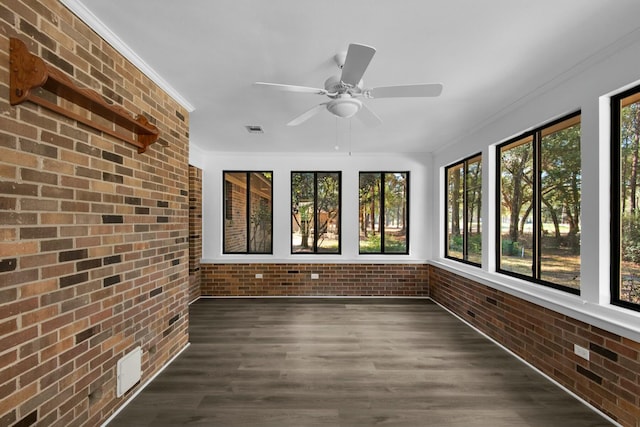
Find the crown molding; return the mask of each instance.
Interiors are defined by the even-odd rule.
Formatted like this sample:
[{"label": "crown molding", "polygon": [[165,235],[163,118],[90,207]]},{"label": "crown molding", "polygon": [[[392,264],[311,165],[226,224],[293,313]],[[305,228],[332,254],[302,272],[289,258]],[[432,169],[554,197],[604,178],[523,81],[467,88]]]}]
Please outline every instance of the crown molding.
[{"label": "crown molding", "polygon": [[195,107],[174,88],[156,72],[123,41],[97,17],[79,0],[61,0],[61,3],[65,6],[121,54],[170,96],[186,109],[190,113],[194,111]]},{"label": "crown molding", "polygon": [[[511,112],[525,105],[535,99],[559,86],[563,83],[587,71],[591,68],[606,61],[614,55],[635,44],[640,43],[640,28],[635,28],[634,30],[620,37],[613,42],[579,61],[567,69],[560,72],[547,81],[534,88],[529,92],[524,94],[488,117],[472,126],[468,130],[463,132],[457,137],[444,144],[433,153],[437,155],[447,151],[453,145],[468,139],[480,131],[504,117]],[[560,114],[567,114],[576,110],[572,109]],[[637,83],[631,83],[630,88]]]}]

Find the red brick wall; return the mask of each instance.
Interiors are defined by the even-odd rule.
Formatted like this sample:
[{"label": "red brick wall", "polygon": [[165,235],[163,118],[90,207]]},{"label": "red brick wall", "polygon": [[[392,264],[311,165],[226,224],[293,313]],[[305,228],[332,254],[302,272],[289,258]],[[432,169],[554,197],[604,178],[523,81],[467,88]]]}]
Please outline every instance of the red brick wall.
[{"label": "red brick wall", "polygon": [[[293,263],[283,264],[253,263],[251,264],[201,264],[202,282],[201,289],[202,295],[211,296],[312,296],[316,295],[337,296],[428,296],[428,266],[421,264],[309,264]],[[311,273],[319,273],[319,279],[311,279]],[[263,279],[256,278],[255,274],[263,274]]]},{"label": "red brick wall", "polygon": [[200,296],[200,260],[202,257],[202,170],[189,164],[189,277],[190,281],[189,294],[189,300],[192,301],[196,299]]},{"label": "red brick wall", "polygon": [[[429,274],[430,298],[441,304],[521,357],[623,425],[635,427],[640,427],[640,343],[636,342],[480,284],[431,265]],[[574,354],[574,343],[590,350],[590,362]]]},{"label": "red brick wall", "polygon": [[[131,393],[116,399],[116,361],[136,346],[143,346],[143,383],[187,343],[188,259],[188,113],[55,0],[13,0],[0,4],[0,425],[99,426]],[[133,146],[32,104],[9,106],[9,36],[18,37],[26,43],[30,51],[44,58],[76,81],[104,95],[133,114],[144,114],[159,128],[162,139],[141,156]]]}]

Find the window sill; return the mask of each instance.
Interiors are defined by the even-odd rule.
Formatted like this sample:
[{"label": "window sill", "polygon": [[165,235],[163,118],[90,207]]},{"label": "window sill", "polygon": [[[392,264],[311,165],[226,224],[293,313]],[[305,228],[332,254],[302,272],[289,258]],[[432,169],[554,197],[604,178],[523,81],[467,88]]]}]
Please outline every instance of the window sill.
[{"label": "window sill", "polygon": [[406,255],[363,255],[356,258],[343,258],[345,256],[325,254],[296,254],[286,258],[275,258],[271,255],[247,254],[249,255],[224,255],[219,258],[204,258],[200,260],[200,264],[250,264],[254,263],[277,264],[423,264],[427,264],[427,260],[421,259],[408,259]]}]

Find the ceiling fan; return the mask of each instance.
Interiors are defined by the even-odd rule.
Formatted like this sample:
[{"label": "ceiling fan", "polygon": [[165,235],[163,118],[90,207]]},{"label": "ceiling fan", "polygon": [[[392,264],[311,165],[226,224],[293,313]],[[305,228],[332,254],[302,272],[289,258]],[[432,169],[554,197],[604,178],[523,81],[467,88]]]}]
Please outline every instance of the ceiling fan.
[{"label": "ceiling fan", "polygon": [[325,81],[324,89],[275,83],[255,82],[254,85],[266,87],[282,91],[326,95],[329,100],[313,107],[290,121],[286,126],[297,126],[317,114],[324,108],[337,117],[348,118],[353,116],[360,112],[357,117],[366,125],[375,126],[381,123],[381,119],[358,98],[371,98],[418,97],[436,97],[440,95],[443,87],[440,83],[428,84],[398,85],[364,89],[362,77],[374,55],[376,51],[373,47],[360,44],[350,44],[346,53],[334,55],[335,60],[342,72],[340,76],[332,76]]}]

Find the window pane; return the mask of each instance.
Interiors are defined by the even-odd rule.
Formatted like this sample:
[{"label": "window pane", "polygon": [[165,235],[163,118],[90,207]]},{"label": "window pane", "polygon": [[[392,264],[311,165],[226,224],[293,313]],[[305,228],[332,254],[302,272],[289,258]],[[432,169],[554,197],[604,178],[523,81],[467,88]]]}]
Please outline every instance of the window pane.
[{"label": "window pane", "polygon": [[481,197],[482,184],[481,155],[475,155],[446,168],[447,218],[446,257],[461,260],[480,265],[482,260],[481,228],[482,224],[481,217]]},{"label": "window pane", "polygon": [[224,226],[223,253],[237,253],[241,254],[256,253],[272,253],[272,172],[249,172],[243,171],[241,172],[223,172],[223,181],[224,203],[223,210]]},{"label": "window pane", "polygon": [[580,287],[580,220],[581,192],[580,117],[576,116],[543,131],[541,141],[540,185],[541,209],[540,266],[540,279],[557,284],[577,289]]},{"label": "window pane", "polygon": [[409,214],[408,210],[409,176],[408,172],[401,173],[379,172],[361,172],[359,186],[359,224],[360,232],[359,245],[360,253],[384,253],[407,254],[409,245],[408,240]]},{"label": "window pane", "polygon": [[637,92],[627,97],[622,99],[620,103],[619,143],[620,197],[620,274],[617,298],[621,301],[634,304],[640,304],[640,214],[638,205],[640,201],[640,188],[638,175],[640,171],[638,169],[640,162],[640,93]]},{"label": "window pane", "polygon": [[448,168],[447,177],[448,188],[447,205],[447,216],[448,220],[447,229],[447,255],[454,258],[463,259],[463,240],[464,230],[463,226],[464,210],[463,192],[464,174],[464,163]]},{"label": "window pane", "polygon": [[317,218],[318,230],[317,234],[318,238],[317,244],[318,252],[335,253],[339,253],[340,249],[339,245],[340,239],[339,221],[340,215],[340,173],[317,173]]},{"label": "window pane", "polygon": [[247,196],[247,174],[244,172],[224,172],[225,197],[224,242],[224,253],[247,253]]},{"label": "window pane", "polygon": [[294,253],[309,252],[313,252],[314,232],[313,228],[315,207],[314,204],[314,173],[300,173],[294,172],[292,175],[292,250]]},{"label": "window pane", "polygon": [[254,253],[270,253],[272,246],[272,178],[271,173],[254,172],[249,175],[250,179],[250,194],[249,201],[250,205],[249,252]]},{"label": "window pane", "polygon": [[378,253],[382,252],[379,226],[380,212],[381,206],[380,202],[381,192],[381,173],[360,173],[359,184],[359,237],[359,249],[361,253]]},{"label": "window pane", "polygon": [[481,164],[481,156],[471,159],[467,162],[466,181],[466,211],[467,217],[466,232],[467,260],[480,265],[482,260],[481,209],[482,171]]},{"label": "window pane", "polygon": [[406,253],[407,251],[407,199],[407,173],[384,173],[385,181],[384,204],[385,208],[384,215],[384,253]]},{"label": "window pane", "polygon": [[527,276],[533,277],[533,254],[532,250],[533,217],[532,213],[533,205],[532,187],[533,179],[533,137],[529,136],[500,148],[500,192],[501,196],[500,211],[500,234],[501,256],[499,262],[500,269],[513,272]]}]

